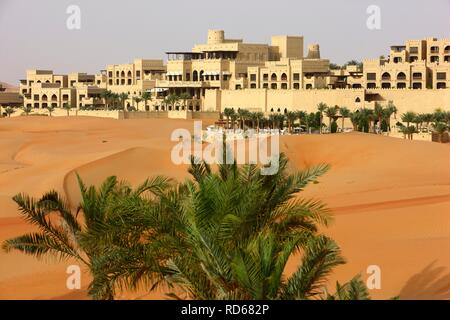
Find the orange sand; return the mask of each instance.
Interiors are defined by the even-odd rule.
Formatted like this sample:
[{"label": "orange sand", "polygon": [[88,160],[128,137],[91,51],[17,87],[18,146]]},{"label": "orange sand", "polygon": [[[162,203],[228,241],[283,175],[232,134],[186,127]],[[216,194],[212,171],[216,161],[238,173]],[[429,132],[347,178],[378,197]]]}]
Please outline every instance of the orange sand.
[{"label": "orange sand", "polygon": [[[353,133],[332,135],[290,136],[282,137],[281,146],[288,156],[292,167],[299,168],[317,163],[330,163],[332,170],[320,179],[320,184],[309,186],[302,196],[323,199],[335,212],[335,222],[326,232],[338,242],[348,263],[338,268],[331,278],[331,282],[348,280],[358,272],[366,279],[366,266],[379,265],[382,273],[381,290],[370,290],[373,298],[383,299],[398,295],[405,299],[450,299],[450,148],[446,145]],[[65,117],[55,118],[20,117],[0,120],[0,224],[0,241],[30,231],[31,227],[20,219],[11,197],[18,192],[25,192],[37,197],[50,189],[66,192],[73,203],[79,198],[74,172],[78,172],[87,183],[97,183],[109,175],[116,175],[133,183],[140,183],[148,176],[162,174],[181,180],[188,176],[185,166],[175,166],[170,160],[171,147],[170,134],[176,128],[184,127],[193,130],[192,121],[152,119],[119,121],[110,119]],[[85,299],[88,274],[82,275],[83,291],[66,290],[66,267],[72,262],[40,261],[16,252],[7,254],[0,251],[0,299]],[[124,293],[119,298],[163,298],[162,293]],[[290,260],[288,272],[295,268],[296,258]],[[214,121],[204,121],[204,127]]]}]

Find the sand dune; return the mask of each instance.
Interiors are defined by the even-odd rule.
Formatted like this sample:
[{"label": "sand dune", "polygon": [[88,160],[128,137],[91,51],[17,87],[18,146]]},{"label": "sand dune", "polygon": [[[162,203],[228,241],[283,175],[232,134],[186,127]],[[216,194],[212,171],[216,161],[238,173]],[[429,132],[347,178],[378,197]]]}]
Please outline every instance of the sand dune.
[{"label": "sand dune", "polygon": [[[381,290],[371,290],[372,297],[381,299],[399,295],[406,299],[450,299],[450,148],[446,145],[390,138],[364,134],[353,133],[335,135],[283,136],[280,145],[289,158],[293,170],[319,163],[330,163],[331,171],[320,179],[321,183],[307,188],[302,196],[322,199],[334,210],[335,222],[326,232],[338,242],[348,263],[338,268],[331,278],[331,282],[347,280],[358,272],[367,277],[366,270],[369,265],[379,265],[382,273]],[[118,121],[110,119],[82,118],[31,118],[22,117],[0,120],[0,207],[0,241],[30,231],[30,227],[21,221],[11,197],[19,191],[38,196],[51,188],[66,193],[72,204],[79,200],[75,176],[76,171],[88,183],[98,183],[111,174],[136,184],[153,175],[160,174],[181,180],[188,176],[185,166],[175,166],[170,160],[171,143],[169,134],[176,128],[193,129],[192,121],[151,119]],[[88,280],[84,278],[84,291],[70,291],[65,288],[66,275],[65,268],[69,263],[41,262],[21,254],[0,252],[0,299],[22,298],[29,299],[79,299],[87,297],[85,291]],[[163,298],[161,293],[146,294],[142,292],[137,294],[124,293],[121,298]],[[295,267],[296,261],[295,257],[289,263],[290,271]]]}]

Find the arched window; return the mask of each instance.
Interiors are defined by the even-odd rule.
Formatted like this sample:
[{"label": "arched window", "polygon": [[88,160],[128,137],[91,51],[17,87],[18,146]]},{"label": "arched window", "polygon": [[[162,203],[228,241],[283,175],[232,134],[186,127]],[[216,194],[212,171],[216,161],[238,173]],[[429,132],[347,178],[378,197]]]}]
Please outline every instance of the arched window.
[{"label": "arched window", "polygon": [[46,94],[42,95],[41,99],[44,101],[48,101],[46,100],[48,99]]},{"label": "arched window", "polygon": [[389,73],[388,72],[384,72],[382,75],[382,80],[386,80],[387,81],[391,80],[391,77]]},{"label": "arched window", "polygon": [[54,93],[51,98],[52,101],[57,101],[57,97]]},{"label": "arched window", "polygon": [[397,79],[398,80],[405,80],[406,78],[406,77],[405,73],[401,72],[399,74],[398,72]]},{"label": "arched window", "polygon": [[287,77],[286,73],[283,73],[281,76],[281,81],[287,81]]},{"label": "arched window", "polygon": [[201,82],[202,81],[204,80],[204,72],[202,69],[199,74],[199,78]]},{"label": "arched window", "polygon": [[271,81],[277,81],[277,76],[274,72],[271,76]]},{"label": "arched window", "polygon": [[286,107],[284,110],[284,114],[287,114],[288,111]]},{"label": "arched window", "polygon": [[121,73],[121,77],[125,77],[125,72],[123,70]]},{"label": "arched window", "polygon": [[274,110],[275,109],[271,108],[270,112],[274,112]]},{"label": "arched window", "polygon": [[196,111],[200,111],[200,107],[198,104],[195,108]]},{"label": "arched window", "polygon": [[193,81],[198,81],[198,73],[195,69],[195,71],[193,71]]},{"label": "arched window", "polygon": [[355,100],[355,103],[360,103],[361,101],[359,97],[358,96]]},{"label": "arched window", "polygon": [[127,76],[128,77],[132,77],[132,75],[131,71],[128,71]]}]

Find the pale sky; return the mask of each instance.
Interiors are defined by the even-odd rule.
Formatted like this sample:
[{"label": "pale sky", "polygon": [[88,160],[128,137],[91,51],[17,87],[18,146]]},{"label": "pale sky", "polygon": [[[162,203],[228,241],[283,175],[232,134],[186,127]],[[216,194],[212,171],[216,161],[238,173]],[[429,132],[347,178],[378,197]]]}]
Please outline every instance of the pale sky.
[{"label": "pale sky", "polygon": [[[450,38],[450,0],[413,1],[409,0],[330,0],[324,1],[274,0],[247,1],[243,0],[126,0],[0,0],[0,80],[14,84],[25,77],[25,69],[53,69],[56,73],[81,72],[97,73],[108,64],[132,62],[135,57],[165,59],[164,51],[177,50],[190,50],[194,44],[206,42],[207,29],[224,29],[227,38],[242,38],[249,43],[270,43],[270,35],[303,35],[305,39],[305,49],[308,43],[319,43],[322,57],[339,64],[352,59],[375,58],[381,55],[387,55],[390,45],[403,44],[406,39],[419,39],[429,37]],[[369,30],[366,26],[367,15],[366,10],[369,5],[378,5],[381,10],[381,30]],[[66,26],[68,5],[78,5],[81,10],[81,30],[69,30]]]}]

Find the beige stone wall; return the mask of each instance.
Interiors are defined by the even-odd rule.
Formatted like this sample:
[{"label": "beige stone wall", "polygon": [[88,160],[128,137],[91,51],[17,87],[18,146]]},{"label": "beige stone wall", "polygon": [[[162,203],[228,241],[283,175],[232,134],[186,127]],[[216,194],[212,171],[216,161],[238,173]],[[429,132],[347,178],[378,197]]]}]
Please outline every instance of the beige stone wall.
[{"label": "beige stone wall", "polygon": [[[375,102],[365,102],[365,89],[303,90],[277,90],[255,89],[246,89],[244,90],[223,90],[214,94],[207,92],[208,93],[205,97],[205,110],[211,110],[215,105],[219,105],[220,110],[227,108],[244,108],[252,111],[275,112],[284,112],[284,108],[289,111],[294,110],[304,110],[310,112],[316,111],[317,105],[321,102],[331,105],[345,106],[352,110],[364,107],[372,108]],[[450,110],[450,89],[430,90],[394,89],[376,89],[367,91],[374,96],[376,101],[384,105],[391,101],[395,104],[399,112],[413,111],[423,113],[428,112],[432,112],[437,108],[442,108],[446,110]]]}]

